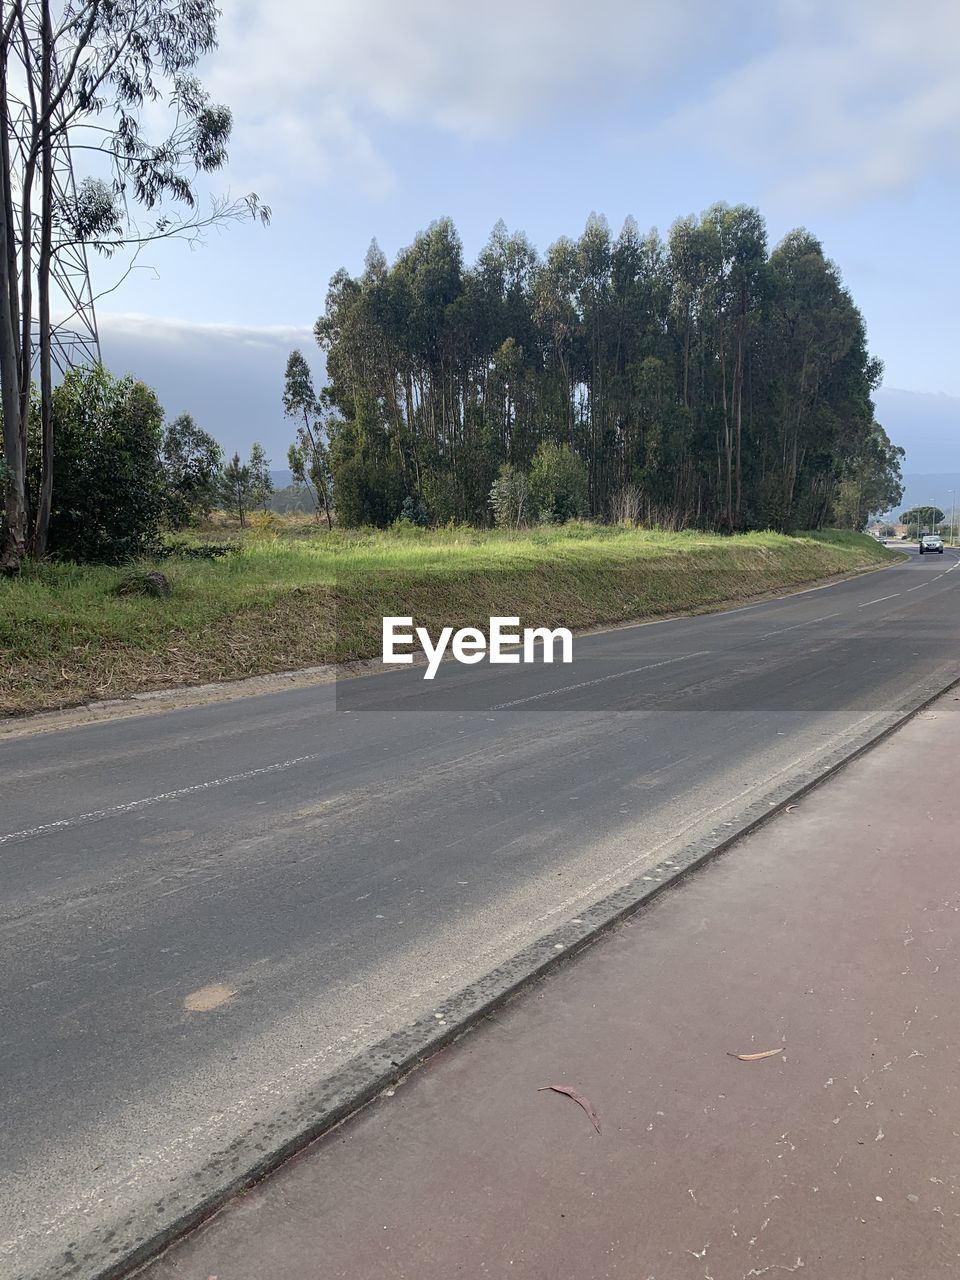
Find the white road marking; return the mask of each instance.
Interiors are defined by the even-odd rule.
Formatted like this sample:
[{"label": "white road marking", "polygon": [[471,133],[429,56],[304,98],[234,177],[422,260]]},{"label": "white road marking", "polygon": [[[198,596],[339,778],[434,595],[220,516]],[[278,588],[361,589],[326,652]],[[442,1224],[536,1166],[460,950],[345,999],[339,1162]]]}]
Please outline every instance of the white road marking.
[{"label": "white road marking", "polygon": [[934,582],[945,576],[949,573],[960,567],[960,558],[956,558],[949,568],[920,584],[906,589],[909,591],[913,591],[929,585]]},{"label": "white road marking", "polygon": [[841,615],[839,611],[787,627],[781,628],[762,634],[759,638],[764,639],[774,635],[779,634],[815,624]]},{"label": "white road marking", "polygon": [[874,600],[865,602],[857,607],[862,608],[891,599],[896,598],[902,593],[897,592],[887,596],[878,598]]},{"label": "white road marking", "polygon": [[108,817],[123,814],[160,803],[264,775],[284,771],[298,765],[320,759],[319,754],[310,754],[235,774],[213,779],[186,787],[60,820],[0,836],[0,845],[16,840],[31,838],[52,831],[72,828]]},{"label": "white road marking", "polygon": [[958,564],[960,564],[960,560],[956,560],[950,567],[937,575],[932,581],[935,581],[957,568]]},{"label": "white road marking", "polygon": [[616,672],[589,680],[544,691],[540,693],[498,704],[488,709],[494,711],[582,689],[615,679],[622,678],[649,670],[660,668],[701,656],[705,656],[711,651],[699,651],[695,653],[644,665],[637,668]]}]

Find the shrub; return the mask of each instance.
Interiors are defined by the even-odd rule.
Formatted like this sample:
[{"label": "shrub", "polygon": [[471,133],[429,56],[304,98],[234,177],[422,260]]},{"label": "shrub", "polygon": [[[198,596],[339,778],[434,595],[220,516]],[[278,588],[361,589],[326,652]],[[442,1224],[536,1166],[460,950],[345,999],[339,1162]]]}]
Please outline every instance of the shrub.
[{"label": "shrub", "polygon": [[530,495],[538,516],[542,520],[553,523],[580,518],[587,514],[589,493],[586,463],[567,446],[545,443],[538,448],[531,465],[529,480]]},{"label": "shrub", "polygon": [[403,501],[398,520],[422,528],[429,527],[430,519],[426,506],[418,499],[409,494]]},{"label": "shrub", "polygon": [[497,527],[508,528],[518,528],[529,521],[532,515],[529,484],[526,473],[508,463],[502,465],[491,488],[489,501]]},{"label": "shrub", "polygon": [[130,377],[115,380],[101,365],[91,369],[72,369],[53,393],[53,408],[55,437],[53,502],[48,545],[51,552],[75,561],[119,563],[156,549],[164,509],[165,487],[160,457],[163,411],[153,390]]}]

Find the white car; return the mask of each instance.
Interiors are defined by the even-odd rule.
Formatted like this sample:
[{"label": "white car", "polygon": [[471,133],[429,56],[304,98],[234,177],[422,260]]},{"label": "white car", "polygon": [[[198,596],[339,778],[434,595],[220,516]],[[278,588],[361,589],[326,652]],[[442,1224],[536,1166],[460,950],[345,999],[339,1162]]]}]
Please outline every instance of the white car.
[{"label": "white car", "polygon": [[944,547],[943,540],[937,535],[934,534],[921,536],[919,544],[919,552],[921,555],[927,552],[937,552],[943,555]]}]

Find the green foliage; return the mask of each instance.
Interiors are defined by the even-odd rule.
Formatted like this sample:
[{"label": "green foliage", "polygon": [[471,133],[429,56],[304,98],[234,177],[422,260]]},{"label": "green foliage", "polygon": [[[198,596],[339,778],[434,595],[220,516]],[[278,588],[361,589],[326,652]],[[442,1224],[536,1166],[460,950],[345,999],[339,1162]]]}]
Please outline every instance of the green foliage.
[{"label": "green foliage", "polygon": [[399,521],[420,528],[427,528],[430,523],[429,513],[425,505],[419,500],[408,494],[402,503]]},{"label": "green foliage", "polygon": [[403,479],[396,466],[381,458],[369,458],[359,455],[345,460],[337,471],[335,498],[338,521],[347,527],[371,526],[385,528],[400,516],[404,495]]},{"label": "green foliage", "polygon": [[189,541],[183,538],[169,538],[155,553],[155,558],[159,560],[173,558],[188,560],[204,560],[211,561],[238,554],[240,550],[239,544],[234,542],[226,543],[216,543],[208,541]]},{"label": "green foliage", "polygon": [[166,485],[166,502],[167,520],[171,528],[178,529],[207,516],[216,500],[218,475],[222,467],[223,457],[220,446],[210,435],[199,428],[190,414],[184,413],[168,426],[163,437],[162,454]]},{"label": "green foliage", "polygon": [[859,446],[844,463],[834,505],[834,521],[838,526],[862,531],[866,526],[870,515],[891,509],[902,499],[903,491],[901,463],[905,453],[903,449],[893,446],[882,427],[874,421],[870,432],[859,442]]},{"label": "green foliage", "polygon": [[248,464],[250,476],[251,492],[251,503],[264,511],[268,509],[270,497],[273,493],[273,484],[269,469],[271,461],[266,456],[263,446],[258,442],[253,443]]},{"label": "green foliage", "polygon": [[496,479],[491,488],[489,499],[495,523],[498,528],[517,529],[531,520],[534,510],[530,495],[529,479],[524,471],[505,462],[500,468]]},{"label": "green foliage", "polygon": [[219,474],[216,485],[217,500],[225,510],[238,518],[241,528],[247,527],[251,511],[259,507],[266,513],[274,487],[269,472],[270,463],[260,442],[254,442],[248,462],[244,463],[236,452]]},{"label": "green foliage", "polygon": [[147,596],[157,598],[165,598],[170,596],[171,592],[170,582],[166,575],[155,569],[135,568],[123,574],[117,582],[114,589],[116,594],[122,596]]},{"label": "green foliage", "polygon": [[236,515],[242,528],[246,526],[248,515],[254,501],[254,483],[249,463],[242,463],[239,454],[235,453],[223,469],[218,479],[218,497],[225,510]]},{"label": "green foliage", "polygon": [[298,422],[296,442],[289,447],[288,458],[294,485],[306,487],[317,508],[322,504],[326,517],[328,529],[332,527],[330,508],[330,494],[331,480],[328,448],[324,438],[325,428],[322,416],[322,406],[315,393],[311,372],[301,352],[295,349],[289,356],[286,368],[283,401],[284,413]]},{"label": "green foliage", "polygon": [[117,563],[140,556],[156,546],[165,503],[164,476],[160,458],[163,413],[154,391],[130,377],[115,379],[102,367],[70,370],[52,397],[56,448],[54,456],[54,496],[49,535],[49,552],[72,560]]},{"label": "green foliage", "polygon": [[334,478],[334,499],[338,522],[346,527],[371,526],[385,528],[400,516],[403,501],[411,490],[396,453],[392,451],[389,433],[376,425],[369,405],[361,399],[356,406],[353,421],[337,420],[330,424],[330,463]]},{"label": "green foliage", "polygon": [[[840,507],[851,524],[859,524],[866,493],[896,486],[896,459],[877,460],[871,396],[882,369],[868,354],[863,320],[816,237],[799,229],[768,253],[765,224],[757,209],[719,205],[674,225],[666,242],[628,219],[618,237],[594,214],[577,241],[561,237],[540,260],[527,239],[498,223],[475,264],[465,264],[458,234],[449,219],[435,222],[390,264],[374,244],[359,278],[341,270],[333,277],[315,334],[326,356],[330,475],[340,523],[390,523],[407,493],[425,502],[436,520],[487,522],[503,464],[526,470],[541,447],[565,447],[586,468],[587,486],[570,469],[562,494],[553,491],[545,462],[536,470],[546,518],[562,519],[571,511],[605,517],[627,491],[634,518],[678,529],[691,525],[724,529],[823,527]],[[512,524],[517,516],[505,491],[501,520]]]},{"label": "green foliage", "polygon": [[917,506],[901,513],[901,522],[915,530],[919,528],[933,529],[944,521],[945,513],[937,507],[932,506]]},{"label": "green foliage", "polygon": [[588,510],[588,475],[586,463],[567,446],[545,443],[538,448],[531,465],[529,477],[530,496],[538,517],[549,523],[560,523],[585,516]]}]

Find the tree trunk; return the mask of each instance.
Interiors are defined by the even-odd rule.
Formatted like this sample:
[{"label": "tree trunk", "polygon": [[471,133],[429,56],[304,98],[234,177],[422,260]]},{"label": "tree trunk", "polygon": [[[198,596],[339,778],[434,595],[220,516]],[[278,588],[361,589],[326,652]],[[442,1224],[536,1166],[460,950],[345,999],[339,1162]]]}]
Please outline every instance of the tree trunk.
[{"label": "tree trunk", "polygon": [[[50,271],[52,255],[53,179],[52,168],[52,146],[50,121],[46,120],[42,126],[41,143],[41,236],[38,269],[38,303],[40,338],[40,361],[41,475],[31,552],[38,559],[45,554],[52,506],[53,474],[52,368],[50,306]],[[49,0],[43,0],[42,101],[49,102],[52,90],[51,71],[53,33],[51,29]]]},{"label": "tree trunk", "polygon": [[20,376],[16,255],[12,194],[10,183],[8,103],[6,73],[7,48],[3,48],[0,69],[0,241],[0,394],[2,398],[5,475],[5,506],[6,538],[0,553],[0,570],[8,574],[16,573],[26,553],[28,528],[25,459],[20,430]]}]

